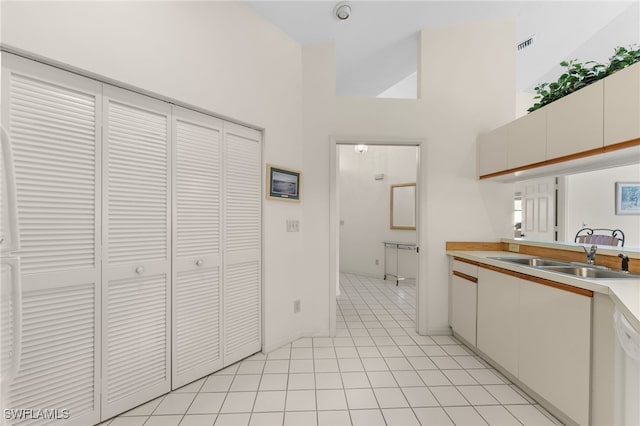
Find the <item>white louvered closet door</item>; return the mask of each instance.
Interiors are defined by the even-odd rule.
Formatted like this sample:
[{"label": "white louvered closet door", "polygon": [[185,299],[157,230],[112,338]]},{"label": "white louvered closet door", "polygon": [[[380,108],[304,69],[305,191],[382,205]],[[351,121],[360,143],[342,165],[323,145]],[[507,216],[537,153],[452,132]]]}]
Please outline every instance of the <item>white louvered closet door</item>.
[{"label": "white louvered closet door", "polygon": [[261,192],[262,185],[261,174],[261,133],[252,129],[225,122],[224,133],[224,259],[223,277],[224,357],[224,364],[228,365],[256,352],[261,349]]},{"label": "white louvered closet door", "polygon": [[102,419],[108,418],[169,391],[170,387],[170,228],[170,104],[104,85],[103,173],[104,185],[103,237],[104,241],[102,326],[103,346],[102,381]]},{"label": "white louvered closet door", "polygon": [[[20,367],[9,389],[5,408],[24,409],[67,409],[71,419],[66,424],[88,425],[99,422],[100,280],[100,216],[101,192],[100,167],[101,85],[93,81],[4,53],[2,59],[2,125],[8,130],[12,143],[15,173],[20,249],[16,254],[20,259],[22,290],[22,322]],[[12,424],[50,424],[41,420],[8,421]]]},{"label": "white louvered closet door", "polygon": [[172,123],[174,172],[173,189],[174,201],[173,220],[172,341],[172,388],[175,389],[222,368],[221,329],[221,185],[222,178],[221,165],[222,120],[174,106]]}]

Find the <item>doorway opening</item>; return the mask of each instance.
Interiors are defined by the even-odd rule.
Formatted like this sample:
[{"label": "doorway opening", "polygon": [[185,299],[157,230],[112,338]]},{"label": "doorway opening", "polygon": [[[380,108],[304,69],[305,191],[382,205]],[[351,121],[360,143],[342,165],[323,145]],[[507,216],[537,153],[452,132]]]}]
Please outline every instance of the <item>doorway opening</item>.
[{"label": "doorway opening", "polygon": [[[330,296],[332,336],[347,332],[348,320],[354,320],[356,327],[373,328],[383,326],[415,332],[417,328],[420,287],[419,272],[419,247],[420,141],[387,141],[359,139],[355,140],[335,140],[332,146],[332,221],[331,255],[333,285]],[[344,306],[353,318],[344,318]],[[352,314],[358,310],[359,319]]]}]

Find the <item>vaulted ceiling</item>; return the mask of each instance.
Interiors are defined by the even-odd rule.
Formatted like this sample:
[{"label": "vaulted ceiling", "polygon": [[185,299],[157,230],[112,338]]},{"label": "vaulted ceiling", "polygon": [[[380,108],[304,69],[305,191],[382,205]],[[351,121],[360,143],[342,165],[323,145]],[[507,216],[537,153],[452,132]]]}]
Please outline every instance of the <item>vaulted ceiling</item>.
[{"label": "vaulted ceiling", "polygon": [[313,44],[335,42],[337,69],[337,94],[342,95],[375,96],[414,73],[417,68],[417,41],[420,29],[455,25],[485,20],[516,19],[518,42],[535,35],[534,44],[518,52],[516,75],[518,91],[531,91],[537,83],[557,78],[560,72],[559,62],[566,59],[606,61],[616,46],[640,42],[640,1],[476,1],[351,1],[351,18],[341,22],[332,14],[337,1],[247,1],[249,5],[265,18],[302,44]]}]

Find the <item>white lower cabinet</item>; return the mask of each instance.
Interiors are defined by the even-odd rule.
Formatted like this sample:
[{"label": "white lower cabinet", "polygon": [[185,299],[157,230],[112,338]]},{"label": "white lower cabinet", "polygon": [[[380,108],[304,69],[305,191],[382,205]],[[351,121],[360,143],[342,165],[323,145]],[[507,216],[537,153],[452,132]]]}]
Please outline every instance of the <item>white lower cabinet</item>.
[{"label": "white lower cabinet", "polygon": [[477,283],[455,275],[451,277],[452,283],[452,308],[451,327],[461,337],[474,346],[476,345],[476,323]]},{"label": "white lower cabinet", "polygon": [[476,346],[477,303],[477,266],[468,264],[454,260],[453,265],[451,279],[451,309],[450,324],[452,328],[459,336],[470,344]]},{"label": "white lower cabinet", "polygon": [[584,425],[589,424],[591,325],[591,306],[592,298],[532,282],[520,281],[519,326],[520,341],[519,348],[519,379],[529,387],[579,424]]},{"label": "white lower cabinet", "polygon": [[483,268],[479,268],[478,275],[478,302],[477,335],[477,347],[514,376],[518,376],[518,355],[519,331],[518,327],[519,279]]},{"label": "white lower cabinet", "polygon": [[589,424],[591,333],[591,297],[520,278],[480,267],[478,274],[478,314],[477,348],[577,424]]}]

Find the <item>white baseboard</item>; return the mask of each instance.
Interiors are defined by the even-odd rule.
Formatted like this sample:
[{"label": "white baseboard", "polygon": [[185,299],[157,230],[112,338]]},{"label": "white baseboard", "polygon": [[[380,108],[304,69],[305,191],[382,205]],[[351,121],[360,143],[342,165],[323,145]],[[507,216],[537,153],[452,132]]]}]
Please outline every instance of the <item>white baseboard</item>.
[{"label": "white baseboard", "polygon": [[273,351],[283,346],[293,342],[301,338],[325,337],[329,337],[329,329],[319,330],[306,331],[297,333],[291,337],[267,346],[263,346],[262,351],[264,353],[268,353]]},{"label": "white baseboard", "polygon": [[452,332],[450,327],[447,326],[443,327],[428,328],[427,333],[427,335],[435,335],[433,336],[442,335],[452,335]]}]

